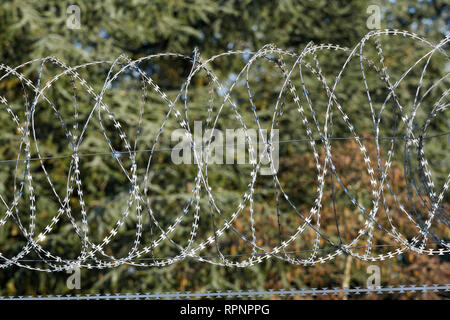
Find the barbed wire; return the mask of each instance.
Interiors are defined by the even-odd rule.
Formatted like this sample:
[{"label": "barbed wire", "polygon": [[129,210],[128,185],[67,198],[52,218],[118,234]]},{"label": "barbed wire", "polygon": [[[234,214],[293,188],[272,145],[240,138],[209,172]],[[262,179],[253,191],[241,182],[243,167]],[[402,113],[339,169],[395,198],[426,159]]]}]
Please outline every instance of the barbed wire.
[{"label": "barbed wire", "polygon": [[[23,90],[25,118],[23,125],[6,97],[0,96],[0,104],[4,105],[21,136],[17,159],[0,160],[0,163],[16,162],[12,202],[0,194],[0,201],[6,209],[0,220],[0,227],[5,227],[8,222],[15,224],[27,241],[19,253],[9,258],[0,252],[1,268],[16,266],[40,271],[55,272],[81,267],[101,269],[117,267],[124,264],[146,267],[164,267],[189,258],[221,266],[246,267],[274,258],[293,264],[307,266],[326,262],[344,254],[366,261],[383,261],[409,251],[419,254],[442,255],[450,253],[449,243],[432,232],[432,224],[445,220],[444,196],[450,186],[450,173],[440,191],[435,188],[429,163],[425,158],[424,141],[450,133],[427,136],[431,121],[448,108],[447,88],[432,106],[420,131],[416,133],[414,120],[422,103],[432,90],[445,83],[449,73],[437,80],[421,93],[425,73],[432,57],[439,54],[449,61],[445,50],[448,46],[449,36],[436,45],[408,31],[388,30],[370,31],[353,49],[330,44],[308,44],[299,54],[268,45],[255,52],[241,51],[227,51],[204,60],[197,49],[189,56],[173,53],[162,53],[131,60],[123,54],[113,61],[98,61],[70,67],[55,57],[36,59],[13,68],[0,63],[0,70],[6,72],[0,78],[0,82],[10,75],[17,78]],[[212,143],[214,130],[225,107],[229,106],[244,133],[247,142],[251,141],[249,130],[236,103],[230,95],[240,78],[244,78],[253,117],[265,151],[256,157],[254,144],[248,143],[251,169],[250,182],[237,207],[228,219],[217,202],[208,178],[208,156]],[[174,117],[184,131],[193,152],[197,170],[190,198],[172,224],[164,229],[151,206],[149,188],[151,163],[155,152],[168,151],[156,147],[169,117]],[[311,147],[317,174],[316,197],[309,213],[302,213],[288,196],[277,176],[273,155],[277,143],[273,134],[283,114],[284,101],[290,94],[308,138],[304,139],[283,140],[279,143],[308,142]],[[130,184],[128,200],[124,211],[105,237],[96,245],[90,238],[87,208],[84,196],[80,162],[82,156],[112,155]],[[326,234],[321,224],[325,185],[328,174],[334,179],[354,208],[364,218],[364,225],[350,242],[345,244],[340,233],[336,211],[335,220],[339,243]],[[141,81],[142,96],[134,145],[129,140],[119,121],[103,98],[115,80],[127,70],[135,71]],[[363,137],[359,135],[336,95],[336,89],[351,59],[358,58],[375,137]],[[276,203],[279,244],[270,250],[258,244],[254,216],[255,185],[263,160],[267,156],[271,172]],[[264,59],[274,64],[283,76],[282,86],[274,106],[269,137],[265,139],[249,81],[249,73],[252,66],[259,59]],[[361,169],[369,174],[372,207],[368,208],[351,193],[335,166],[331,144],[332,140],[355,140],[365,164]],[[41,100],[55,113],[73,153],[69,155],[43,157],[37,141],[35,114],[37,105]],[[385,64],[380,36],[411,38],[430,50],[418,59],[393,84]],[[206,127],[211,133],[204,146],[197,145],[189,126],[188,103],[189,87],[194,75],[204,71],[209,81],[210,95]],[[192,68],[173,101],[139,65],[161,57],[179,58],[190,63]],[[36,227],[36,198],[30,161],[38,161],[51,191],[59,203],[59,209],[39,234]],[[81,251],[76,259],[65,259],[40,245],[61,221],[66,216],[81,242]],[[148,90],[158,94],[167,107],[167,112],[155,136],[151,149],[139,150],[136,143],[142,132],[143,114],[148,101]],[[409,202],[414,203],[413,196],[419,198],[427,215],[423,218],[415,205],[407,211],[389,180],[397,140],[404,140],[404,175]],[[68,76],[72,84],[74,102],[72,127],[63,117],[61,112],[45,93],[59,79]],[[250,58],[226,90],[209,65],[220,57],[248,54]],[[222,253],[219,240],[229,230],[252,248],[252,253],[243,261],[234,261]],[[81,143],[85,141],[88,124],[94,121],[96,113],[100,129],[111,152],[83,154],[79,152]],[[337,51],[347,54],[347,59],[335,78],[333,85],[329,86],[320,66],[317,52]],[[132,220],[136,221],[133,245],[125,257],[119,258],[107,253],[108,246],[120,233],[121,227]],[[319,124],[317,112],[304,78],[303,69],[309,70],[318,80],[328,99],[323,126]],[[406,110],[395,91],[407,75],[424,63],[411,110]],[[70,158],[65,195],[58,193],[43,160]],[[377,73],[389,92],[377,114],[371,97],[364,64]],[[90,66],[108,64],[109,68],[102,90],[98,93],[78,71]],[[285,202],[302,222],[287,240],[281,233],[280,202]],[[206,194],[212,220],[213,234],[196,244],[201,216],[201,192]],[[308,230],[315,232],[313,247],[307,258],[300,258],[285,250]],[[385,201],[388,194],[392,195],[396,210],[413,224],[418,233],[410,239],[396,226],[392,216],[394,208]],[[84,123],[80,127],[77,83],[96,101]],[[375,228],[379,230],[398,248],[387,252],[376,254],[372,252]],[[392,137],[380,137],[380,124],[388,103],[392,102],[392,111],[395,117]],[[180,252],[175,256],[142,261],[164,242],[168,242]],[[184,247],[172,238],[192,209],[193,221]],[[148,214],[151,227],[159,232],[159,237],[148,244],[143,243],[143,211]],[[233,225],[244,212],[248,207],[251,237],[246,236]],[[333,137],[333,122],[339,115],[350,132],[350,137]],[[138,152],[150,153],[142,182],[138,177],[136,156]],[[110,121],[126,151],[116,151],[106,128],[106,121]],[[25,190],[30,201],[28,227],[23,225],[19,208],[20,201],[25,201]],[[41,64],[35,84],[22,73],[21,69],[33,63]],[[41,82],[46,63],[64,69],[45,83]],[[363,54],[366,42],[374,40],[378,60],[377,64]],[[81,212],[81,228],[72,213],[71,201],[76,198]],[[35,266],[23,263],[32,251],[46,267]],[[369,153],[362,141],[374,141],[377,153],[376,161]],[[215,108],[213,98],[214,87],[225,95],[219,107]],[[382,162],[380,140],[390,141],[386,158]],[[218,256],[214,258],[199,253],[214,245]],[[338,249],[321,257],[323,243]],[[418,167],[414,168],[411,163],[411,153],[417,151]],[[301,87],[294,86],[294,72],[298,68]],[[360,241],[366,243],[364,255],[355,251]],[[321,159],[316,142],[321,141],[325,157]],[[284,57],[292,57],[295,61],[288,69]],[[380,216],[383,209],[388,223],[383,226]],[[332,182],[333,209],[335,209],[336,191]],[[19,165],[24,162],[23,178],[19,177]],[[123,158],[131,160],[130,170],[125,166]],[[35,95],[29,100],[26,89],[31,90]],[[402,124],[406,134],[397,136]],[[215,217],[223,221],[222,226],[216,226]],[[37,157],[31,157],[32,141]],[[180,113],[177,103],[185,106]],[[314,64],[307,62],[307,57],[313,58]],[[206,159],[200,156],[205,148]],[[419,175],[420,181],[415,180],[414,175]],[[431,241],[436,247],[429,247]]]},{"label": "barbed wire", "polygon": [[418,292],[425,293],[429,292],[438,293],[450,292],[450,284],[439,285],[439,284],[425,285],[400,285],[399,287],[389,286],[385,287],[381,286],[376,286],[372,288],[363,288],[359,287],[349,288],[340,288],[336,287],[332,289],[326,288],[316,289],[318,288],[304,289],[289,289],[249,290],[242,290],[234,291],[230,290],[224,291],[188,292],[143,293],[89,294],[65,295],[12,296],[8,297],[0,296],[0,300],[158,300],[162,299],[166,300],[173,299],[223,299],[240,298],[245,299],[270,297],[277,296],[281,298],[313,296],[325,296],[332,295],[337,296],[341,294],[350,295],[358,295],[374,293],[379,295],[392,294],[396,293],[399,294],[413,293]]}]

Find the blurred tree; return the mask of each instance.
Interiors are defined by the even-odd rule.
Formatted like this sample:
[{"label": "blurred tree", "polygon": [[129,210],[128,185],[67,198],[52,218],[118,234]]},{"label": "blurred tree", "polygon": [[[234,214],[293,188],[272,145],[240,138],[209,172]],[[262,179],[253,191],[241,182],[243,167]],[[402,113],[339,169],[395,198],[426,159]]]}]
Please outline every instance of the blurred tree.
[{"label": "blurred tree", "polygon": [[[231,0],[77,1],[81,11],[81,29],[66,28],[67,8],[73,2],[52,0],[3,0],[0,9],[0,64],[13,67],[40,57],[55,56],[70,66],[96,61],[111,61],[123,54],[132,59],[162,52],[177,52],[191,57],[196,46],[203,59],[228,50],[256,50],[268,43],[299,53],[309,43],[331,43],[352,48],[367,32],[367,1]],[[163,269],[142,269],[124,266],[111,270],[82,270],[82,293],[109,292],[247,289],[342,286],[346,258],[339,258],[330,263],[311,267],[301,267],[273,260],[242,270],[229,269],[187,260]],[[101,240],[120,215],[130,186],[112,157],[82,158],[81,168],[89,221],[93,239]],[[146,103],[139,149],[151,148],[153,139],[167,111],[161,98],[148,90],[146,100],[142,101],[142,85],[138,76],[128,69],[119,78],[104,98],[131,137],[135,135],[140,103]],[[371,2],[381,7],[381,27],[413,31],[435,43],[448,34],[449,9],[445,1],[382,0]],[[155,154],[152,164],[151,203],[161,224],[167,228],[191,193],[196,167],[170,165],[170,153]],[[305,144],[292,144],[280,149],[280,180],[299,209],[307,211],[314,201],[315,185],[314,159]],[[448,282],[450,264],[441,257],[431,258],[407,254],[382,265],[383,285]],[[11,267],[0,272],[0,295],[69,293],[65,273],[47,274]],[[251,78],[255,101],[265,125],[270,123],[274,102],[281,86],[282,76],[274,63],[258,63]],[[229,212],[235,208],[248,182],[249,167],[228,166],[224,169],[211,168],[209,178],[224,210]],[[271,247],[278,244],[278,224],[270,179],[260,179],[258,187],[255,215],[260,245]],[[78,82],[66,77],[57,81],[48,92],[48,96],[71,127],[77,124],[73,119],[74,91],[78,96],[80,123],[85,120],[95,100],[82,93]],[[371,123],[364,94],[358,63],[349,68],[345,83],[338,94],[346,103],[344,107],[360,130],[369,130]],[[190,61],[181,59],[162,59],[144,63],[139,66],[171,97],[176,94],[190,69]],[[42,155],[70,155],[61,125],[43,103],[36,113],[37,132]],[[357,175],[364,162],[354,144],[337,142],[335,148],[345,181],[366,202],[371,198],[362,192],[370,187],[368,176]],[[414,41],[392,42],[382,41],[387,67],[400,76],[424,49]],[[37,162],[31,168],[36,186],[39,230],[51,220],[58,207]],[[71,229],[62,224],[47,240],[46,245],[65,257],[76,258],[81,245]],[[209,81],[204,73],[193,78],[191,92],[192,120],[205,120],[207,111]],[[0,151],[2,159],[14,159],[20,136],[3,105],[0,120],[2,128]],[[362,219],[341,193],[337,205],[341,227],[348,242],[361,225]],[[0,94],[7,98],[17,114],[25,120],[22,82],[10,75],[0,82]],[[0,231],[0,252],[11,257],[26,241],[16,226],[11,223]],[[242,68],[247,58],[224,58],[211,66],[224,84],[230,84]],[[292,101],[286,101],[285,116],[280,121],[280,139],[299,138],[298,114]],[[135,220],[131,220],[107,253],[122,256],[127,253],[133,240]],[[102,88],[110,64],[100,64],[79,71],[98,93]],[[69,159],[47,161],[57,191],[64,192]],[[108,152],[98,124],[92,124],[81,151]],[[319,56],[324,74],[330,84],[345,60],[345,55]],[[0,193],[9,195],[13,190],[14,165],[1,163],[0,168]],[[337,239],[330,193],[324,195],[323,228]],[[421,71],[414,71],[400,86],[405,105],[410,105]],[[248,246],[231,234],[221,245],[224,254],[248,254]],[[367,264],[355,259],[351,266],[351,285],[365,286]],[[431,62],[423,85],[429,85],[443,74],[446,61],[439,57]],[[234,94],[242,109],[245,121],[252,121],[245,85],[238,85]],[[211,221],[207,200],[202,200],[200,239],[211,235]],[[379,107],[386,96],[385,86],[374,73],[368,76],[373,86],[374,101]],[[448,152],[446,137],[429,145],[430,158],[442,159]],[[302,220],[291,214],[282,213],[282,235],[291,234]],[[400,195],[407,202],[407,191],[402,183],[402,162],[396,159],[394,184],[401,185]],[[312,231],[289,249],[296,251],[310,249],[315,241]],[[23,69],[24,74],[36,83],[40,63],[34,63]],[[44,69],[43,83],[62,70],[48,62]],[[249,231],[247,208],[235,227],[246,235]],[[193,219],[191,213],[174,240],[182,243]],[[144,241],[149,242],[154,235],[148,217],[144,217]],[[398,223],[406,234],[414,234],[415,229],[399,214]],[[219,125],[225,128],[234,126],[230,110],[226,110]],[[348,132],[340,119],[336,119],[334,136],[347,136]],[[312,92],[322,90],[313,73],[308,73],[305,82],[311,83]],[[174,248],[167,244],[154,254],[161,257],[175,253]],[[324,91],[315,98],[322,113],[328,100]],[[444,121],[433,124],[435,132],[449,131]],[[80,219],[80,207],[74,195],[72,200],[75,218]],[[435,172],[439,181],[448,170],[447,163]],[[142,154],[138,174],[144,174],[146,159]],[[120,151],[123,147],[119,138],[112,136],[111,141]],[[448,228],[435,231],[448,240]],[[170,118],[167,127],[169,131],[179,126]],[[168,136],[163,136],[161,145],[170,144]],[[436,293],[426,293],[424,297],[439,298]],[[373,46],[370,58],[376,60],[376,52]],[[281,212],[287,212],[289,207],[282,203]],[[205,254],[218,254],[212,247]],[[24,202],[22,210],[26,213],[28,204]],[[216,103],[222,96],[215,92]],[[113,124],[104,122],[111,130]],[[448,213],[448,196],[445,202]],[[444,82],[438,89],[445,89]]]}]

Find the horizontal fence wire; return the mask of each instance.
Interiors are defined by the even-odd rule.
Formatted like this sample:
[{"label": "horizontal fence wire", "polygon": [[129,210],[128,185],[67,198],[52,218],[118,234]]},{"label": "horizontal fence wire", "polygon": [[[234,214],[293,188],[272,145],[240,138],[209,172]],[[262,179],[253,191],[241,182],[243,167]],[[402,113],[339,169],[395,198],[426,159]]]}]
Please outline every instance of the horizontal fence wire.
[{"label": "horizontal fence wire", "polygon": [[[417,141],[417,139],[404,136],[397,137],[330,137],[326,140],[333,141],[351,141],[358,140],[365,141],[363,140],[374,141],[374,140],[381,141],[385,140],[392,141]],[[15,163],[19,162],[48,160],[74,158],[75,153],[58,156],[35,157],[31,157],[27,159],[0,159],[0,164],[5,163]],[[109,156],[116,158],[118,154],[123,155],[129,154],[129,151],[122,151],[116,150],[113,152],[97,152],[77,153],[78,158],[79,157]],[[153,149],[133,150],[132,153],[147,153],[170,152],[184,150],[180,147],[175,147],[173,148],[161,148]],[[323,141],[323,138],[316,138],[314,139],[298,139],[280,140],[275,143],[279,144],[303,142],[319,142]],[[232,149],[238,146],[243,146],[250,145],[247,143],[236,143],[231,145],[215,144],[215,147]],[[423,137],[424,140],[441,137],[448,135],[450,136],[450,131],[434,135]],[[206,150],[205,146],[193,147],[190,150]],[[250,143],[254,146],[266,145],[260,141],[256,143]]]},{"label": "horizontal fence wire", "polygon": [[11,297],[0,296],[0,300],[29,300],[34,301],[57,300],[159,300],[163,299],[165,300],[176,299],[174,300],[186,299],[190,300],[197,299],[259,299],[277,296],[281,299],[293,298],[298,296],[302,297],[309,296],[313,297],[334,295],[337,296],[341,294],[358,296],[360,295],[374,293],[379,295],[396,294],[417,293],[415,292],[425,293],[429,292],[446,294],[450,292],[450,284],[439,285],[438,283],[431,285],[408,285],[410,286],[401,285],[397,287],[391,286],[384,287],[380,286],[372,288],[363,288],[359,287],[349,288],[340,288],[336,287],[331,289],[327,288],[317,289],[318,288],[304,289],[289,289],[251,290],[242,290],[234,291],[230,290],[222,291],[190,292],[141,293],[96,294],[60,295],[34,296],[9,296]]},{"label": "horizontal fence wire", "polygon": [[[235,257],[266,256],[264,255],[272,253],[253,253],[239,254],[222,254],[222,256],[230,258]],[[312,249],[308,250],[302,250],[288,251],[284,251],[284,253],[289,254],[296,255],[315,252],[316,251]],[[402,244],[381,244],[377,245],[372,245],[371,248],[376,248],[403,247]],[[205,259],[212,258],[220,258],[220,255],[216,254],[217,255],[201,255],[194,257],[186,257],[186,259],[192,259],[201,258]],[[167,258],[152,257],[147,258],[138,258],[131,261],[146,261],[163,260]],[[342,249],[339,247],[332,248],[320,248],[315,250],[321,252],[327,252],[336,251]],[[42,259],[18,259],[17,262],[42,262]],[[86,259],[86,261],[98,261],[111,262],[115,260],[107,259],[97,258],[95,259]],[[360,245],[360,246],[347,247],[347,249],[366,249],[370,246]],[[77,260],[66,259],[66,261],[71,262],[77,262]],[[443,249],[440,255],[444,255]],[[2,259],[0,256],[0,260]]]}]

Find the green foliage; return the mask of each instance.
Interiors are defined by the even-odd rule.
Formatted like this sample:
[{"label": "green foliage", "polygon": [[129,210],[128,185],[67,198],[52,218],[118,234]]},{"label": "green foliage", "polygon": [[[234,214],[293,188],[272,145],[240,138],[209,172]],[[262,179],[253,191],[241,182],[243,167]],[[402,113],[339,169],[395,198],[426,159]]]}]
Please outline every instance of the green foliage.
[{"label": "green foliage", "polygon": [[[203,59],[228,50],[256,50],[268,42],[298,53],[310,42],[337,44],[351,48],[369,31],[366,26],[368,2],[363,0],[346,1],[254,0],[133,0],[77,1],[81,11],[81,29],[73,30],[66,27],[68,1],[44,0],[3,0],[0,9],[0,63],[13,67],[39,57],[54,56],[71,66],[94,61],[113,60],[122,54],[134,59],[161,52],[175,52],[191,56],[197,46]],[[302,287],[333,287],[342,285],[345,258],[340,258],[325,265],[307,268],[272,260],[244,270],[229,269],[187,260],[163,269],[141,269],[125,265],[113,270],[82,270],[82,289],[83,293],[194,290],[224,290]],[[98,241],[104,237],[120,215],[128,195],[129,182],[112,157],[97,156],[81,158],[82,178],[85,192],[91,238]],[[149,91],[146,101],[142,101],[141,81],[130,72],[121,75],[104,99],[133,141],[141,103],[145,103],[141,135],[137,143],[139,149],[151,149],[156,133],[168,111],[160,96]],[[168,227],[181,211],[182,206],[189,198],[196,173],[194,166],[173,166],[169,152],[158,152],[153,156],[149,200],[162,227]],[[444,1],[373,1],[382,8],[381,28],[395,28],[413,31],[435,43],[448,34],[448,11]],[[297,207],[306,212],[313,203],[316,182],[312,158],[302,156],[311,151],[305,144],[290,144],[280,148],[280,178]],[[383,285],[421,283],[449,279],[448,262],[406,255],[383,265]],[[0,295],[71,293],[66,286],[67,273],[45,274],[14,267],[0,271]],[[345,71],[345,79],[337,94],[358,131],[370,133],[372,126],[358,61]],[[209,177],[218,202],[228,215],[235,208],[249,181],[250,166],[231,165],[224,169],[212,166]],[[254,64],[250,80],[263,124],[270,124],[274,102],[280,90],[283,77],[274,63],[266,61]],[[62,156],[71,152],[60,124],[51,108],[42,101],[36,112],[37,133],[42,156]],[[257,227],[267,248],[277,244],[278,234],[272,179],[260,179],[256,195]],[[178,59],[161,59],[141,65],[170,97],[175,97],[189,70],[189,62]],[[382,41],[386,65],[398,76],[425,50],[412,41],[395,42]],[[58,204],[37,161],[31,167],[37,195],[38,229],[44,227],[57,211]],[[66,218],[47,239],[46,245],[66,258],[77,258],[81,245]],[[209,87],[205,72],[194,77],[190,92],[190,121],[206,119]],[[73,88],[67,76],[59,80],[46,93],[64,118],[73,120]],[[1,159],[16,159],[20,136],[2,104],[0,146]],[[286,96],[284,115],[280,123],[280,140],[306,138],[291,96]],[[12,76],[0,81],[0,94],[6,97],[21,118],[25,120],[23,91],[19,81]],[[0,230],[0,252],[11,257],[26,241],[14,225]],[[91,122],[80,152],[110,152],[97,122]],[[222,82],[227,83],[243,68],[244,59],[225,57],[211,66]],[[135,217],[132,217],[117,239],[111,245],[108,254],[126,255],[134,238]],[[65,190],[69,158],[47,161],[56,190],[62,194]],[[319,56],[324,74],[330,85],[346,58],[342,53]],[[95,65],[79,71],[98,93],[102,88],[109,64]],[[8,201],[12,201],[14,162],[0,165],[0,192]],[[404,106],[411,107],[421,70],[414,70],[399,89]],[[312,73],[305,70],[305,81],[310,87],[319,112],[324,112],[328,98]],[[358,216],[345,200],[338,200],[342,222],[349,234],[358,229]],[[368,72],[375,108],[380,108],[388,91],[373,70]],[[241,84],[232,92],[247,124],[253,120],[245,85]],[[221,246],[224,254],[248,253],[248,248],[232,233]],[[427,70],[424,88],[443,75],[446,61],[437,57]],[[200,236],[205,240],[212,232],[208,201],[202,197]],[[442,160],[448,156],[447,136],[426,147],[430,158]],[[292,233],[300,221],[285,204],[281,206],[284,234]],[[86,119],[95,101],[81,90],[76,82],[81,122]],[[365,285],[365,264],[358,261],[352,264],[352,285]],[[170,132],[180,127],[173,117],[168,120],[158,148],[170,148]],[[193,219],[191,211],[173,240],[184,245]],[[230,109],[225,107],[217,128],[232,128],[237,126]],[[111,123],[104,119],[111,141],[117,150],[124,149]],[[367,177],[352,176],[348,181],[349,188],[364,190]],[[349,136],[345,124],[336,115],[334,136]],[[148,216],[144,216],[144,241],[149,242],[154,236]],[[35,82],[40,64],[34,63],[24,69],[24,74]],[[138,154],[138,175],[144,175],[149,154]],[[48,63],[44,71],[43,83],[62,70]],[[167,244],[158,249],[156,256],[163,257],[177,253],[174,247]],[[429,134],[448,131],[448,123],[436,120]],[[290,249],[299,250],[311,248],[315,237],[311,236]],[[439,183],[448,171],[448,162],[435,170]],[[353,162],[353,170],[364,164],[356,155],[353,159],[342,158],[342,163]],[[394,116],[390,114],[383,135],[389,136]],[[80,221],[80,206],[73,198],[74,217]],[[241,228],[244,233],[249,234],[248,216],[244,216]],[[433,275],[418,273],[417,266],[427,267]],[[370,203],[370,196],[360,190],[357,196]],[[351,146],[332,145],[343,153]],[[220,106],[222,96],[215,94],[215,107]],[[205,251],[204,255],[216,255],[215,247]],[[376,62],[375,47],[367,51]],[[29,203],[23,203],[21,208],[26,214]],[[446,88],[443,82],[438,88],[441,94]],[[124,164],[128,171],[131,163],[124,158]],[[423,121],[427,115],[420,114],[417,121]],[[344,166],[348,176],[354,172]],[[216,224],[224,222],[215,216]],[[328,211],[331,203],[328,195]]]}]

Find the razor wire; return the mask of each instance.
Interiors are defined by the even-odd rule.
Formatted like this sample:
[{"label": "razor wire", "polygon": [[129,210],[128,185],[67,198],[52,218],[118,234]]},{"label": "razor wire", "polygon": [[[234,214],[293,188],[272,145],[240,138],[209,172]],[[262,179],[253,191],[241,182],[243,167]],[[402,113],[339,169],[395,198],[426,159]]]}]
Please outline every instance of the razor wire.
[{"label": "razor wire", "polygon": [[380,295],[393,294],[418,293],[416,292],[425,293],[429,292],[438,293],[446,293],[450,292],[450,284],[441,285],[437,284],[429,285],[401,285],[397,287],[391,286],[384,287],[378,286],[371,288],[363,288],[359,287],[349,288],[345,288],[333,287],[335,288],[285,289],[253,290],[242,290],[234,291],[230,290],[222,291],[190,292],[191,291],[181,292],[130,293],[102,294],[51,295],[25,296],[0,296],[0,301],[5,300],[36,301],[63,300],[162,300],[167,300],[171,299],[178,300],[184,299],[188,300],[199,299],[258,299],[277,296],[282,299],[311,296],[311,297],[326,296],[338,296],[341,294],[358,296],[359,295],[374,293]]},{"label": "razor wire", "polygon": [[[0,163],[15,162],[13,199],[10,204],[0,193],[0,201],[6,209],[0,219],[0,227],[6,226],[8,222],[15,223],[27,241],[20,252],[9,258],[0,252],[0,269],[16,266],[46,272],[55,272],[81,267],[91,269],[114,268],[124,264],[141,267],[163,267],[191,258],[201,262],[230,267],[247,267],[274,258],[296,265],[310,266],[332,260],[341,255],[350,255],[361,260],[374,262],[392,259],[406,251],[429,255],[447,255],[450,250],[448,241],[437,236],[430,230],[433,224],[440,223],[449,228],[444,216],[446,212],[442,202],[450,184],[449,173],[441,190],[436,189],[424,150],[425,141],[448,133],[426,136],[432,120],[445,112],[449,105],[447,99],[448,87],[433,106],[419,134],[414,133],[414,119],[425,97],[439,85],[445,85],[449,72],[434,82],[425,92],[421,91],[424,77],[432,57],[439,54],[449,61],[446,51],[450,40],[448,36],[436,45],[413,33],[388,29],[369,32],[351,49],[331,44],[309,44],[299,53],[283,50],[270,43],[255,52],[231,50],[203,60],[197,48],[191,56],[174,53],[160,53],[133,60],[123,55],[112,61],[97,61],[71,67],[55,57],[36,59],[13,68],[0,63],[0,70],[5,72],[0,78],[0,83],[8,76],[16,76],[24,92],[25,123],[21,124],[18,116],[6,97],[0,95],[0,104],[5,106],[21,137],[16,159],[1,159]],[[232,89],[244,78],[252,113],[265,151],[257,157],[253,143],[248,143],[251,167],[250,182],[238,205],[229,218],[225,216],[212,191],[208,177],[208,155],[212,144],[213,134],[223,111],[229,107],[245,134],[246,143],[252,141],[238,105],[231,97]],[[197,168],[192,195],[172,224],[165,229],[156,217],[150,203],[149,183],[153,155],[164,150],[157,148],[158,141],[170,117],[174,117],[190,142]],[[311,148],[317,173],[316,197],[309,213],[302,213],[291,200],[281,184],[274,168],[273,153],[276,144],[273,133],[282,117],[286,92],[291,94],[307,138],[280,141],[279,143],[307,142]],[[80,157],[111,154],[130,184],[126,208],[102,241],[95,243],[90,239],[87,208],[84,198],[80,166]],[[280,244],[269,250],[258,244],[255,226],[255,186],[263,158],[267,156],[272,174],[278,222],[278,231],[281,236],[279,203],[284,200],[302,221],[287,241],[280,238]],[[364,220],[364,225],[350,242],[344,243],[340,235],[338,243],[321,230],[321,213],[326,179],[328,175],[335,180]],[[134,145],[129,140],[120,122],[103,98],[113,83],[125,70],[134,70],[141,79],[142,96]],[[364,158],[365,169],[370,177],[372,200],[372,208],[367,208],[351,194],[334,164],[331,140],[354,140]],[[337,96],[336,89],[351,59],[358,59],[373,126],[374,138],[360,136]],[[249,73],[252,66],[259,58],[269,60],[278,67],[284,79],[274,107],[269,138],[265,139],[249,81]],[[206,72],[212,93],[214,86],[224,94],[220,106],[214,111],[213,98],[209,100],[206,128],[213,129],[204,147],[197,145],[190,127],[187,96],[193,77],[200,72]],[[68,156],[46,157],[41,155],[36,132],[35,114],[38,101],[44,101],[55,113],[73,152]],[[381,36],[409,38],[424,45],[430,50],[407,69],[394,84],[391,81],[380,41]],[[171,100],[160,86],[138,64],[162,57],[171,57],[190,62],[191,69],[175,98]],[[47,225],[39,232],[36,227],[36,198],[31,171],[31,161],[38,161],[52,192],[59,203],[59,208]],[[68,218],[82,245],[81,251],[76,259],[66,259],[44,248],[41,244],[64,217]],[[167,106],[167,112],[153,141],[151,149],[140,151],[137,147],[149,90],[157,94]],[[417,195],[427,213],[424,222],[418,221],[421,216],[416,207],[409,212],[402,203],[388,180],[395,151],[394,146],[397,141],[404,141],[404,161],[406,186],[409,202]],[[45,92],[60,78],[70,76],[74,94],[73,126],[71,126]],[[250,57],[229,88],[225,88],[210,65],[219,58],[246,54]],[[107,252],[108,244],[120,234],[120,230],[132,217],[136,220],[133,246],[125,257],[115,257]],[[337,51],[347,54],[347,59],[330,87],[318,63],[317,52]],[[305,67],[313,74],[325,91],[328,101],[324,118],[324,126],[320,125],[303,73]],[[409,115],[399,101],[396,90],[407,75],[422,63],[424,64]],[[220,251],[219,240],[230,230],[252,248],[252,252],[242,261],[234,261]],[[79,152],[81,143],[86,139],[88,125],[97,118],[103,136],[111,152],[83,154]],[[399,120],[406,130],[406,135],[387,137],[379,136],[382,114],[390,100],[401,115]],[[61,195],[57,192],[44,161],[57,158],[69,158],[66,193]],[[389,92],[377,115],[372,100],[364,64],[376,71]],[[392,194],[397,208],[417,228],[417,234],[409,240],[395,224],[386,201],[386,194]],[[202,191],[206,193],[213,222],[213,235],[196,244],[201,217],[200,203]],[[109,70],[101,90],[98,94],[78,71],[91,66],[109,64]],[[308,230],[316,232],[314,242],[307,258],[292,257],[286,248]],[[77,102],[78,92],[75,81],[96,101],[86,121],[80,127]],[[190,210],[194,210],[193,219],[186,246],[179,244],[172,237]],[[374,229],[382,230],[395,248],[385,253],[374,253]],[[173,257],[145,258],[166,240],[180,252]],[[153,227],[161,234],[149,244],[143,243],[143,213],[147,213]],[[251,236],[246,236],[233,225],[248,206]],[[333,136],[333,118],[342,118],[352,136],[343,138]],[[110,120],[126,151],[115,150],[104,120]],[[22,224],[19,202],[25,200],[25,189],[29,195],[29,227]],[[34,84],[20,69],[33,63],[40,63],[37,80]],[[46,64],[51,64],[64,70],[45,83],[41,81]],[[136,157],[139,152],[147,152],[148,158],[144,176],[138,177]],[[365,44],[370,40],[375,40],[378,64],[364,55]],[[412,177],[411,157],[414,147],[417,151],[419,182]],[[77,197],[81,210],[81,219],[78,223],[72,212],[70,201]],[[377,160],[372,159],[364,144],[365,140],[375,141]],[[391,142],[383,165],[380,143],[382,139]],[[200,254],[207,248],[216,246],[218,254],[215,258]],[[389,225],[383,225],[376,219],[382,208],[385,212]],[[296,88],[293,79],[294,70],[298,70],[301,86]],[[317,142],[322,144],[326,158],[320,159]],[[46,268],[24,263],[37,260],[46,264]],[[288,68],[283,57],[292,57],[296,61]],[[22,162],[25,167],[23,177],[19,177],[18,168]],[[40,260],[25,259],[33,251]],[[365,254],[360,254],[352,249],[366,247]],[[331,250],[322,250],[321,243],[330,244]],[[32,99],[27,98],[26,88],[34,92]],[[131,169],[127,169],[123,159],[131,160]],[[33,141],[37,157],[30,156]],[[215,216],[223,221],[222,225],[215,225]],[[206,148],[205,160],[198,151]],[[333,206],[335,196],[334,183],[332,183]],[[314,64],[307,62],[306,57],[312,57]],[[393,129],[396,134],[400,128],[397,124]],[[339,232],[339,224],[336,217],[336,227]],[[430,242],[438,247],[432,248]]]}]

